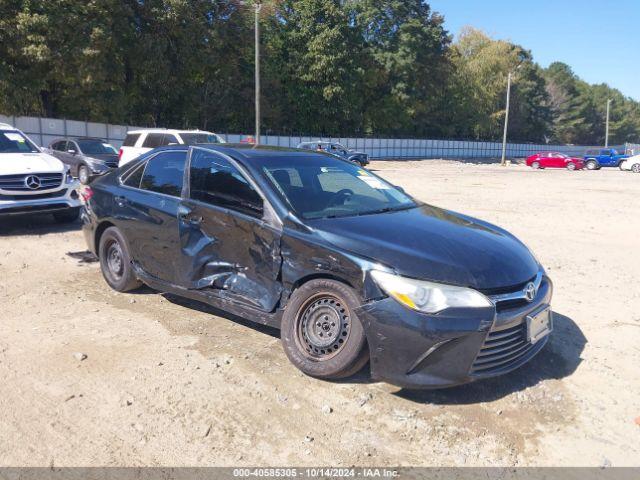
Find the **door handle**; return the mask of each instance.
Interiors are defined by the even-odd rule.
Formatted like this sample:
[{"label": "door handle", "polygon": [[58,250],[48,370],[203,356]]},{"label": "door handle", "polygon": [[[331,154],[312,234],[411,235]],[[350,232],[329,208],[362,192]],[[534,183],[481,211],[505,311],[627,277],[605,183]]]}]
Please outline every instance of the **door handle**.
[{"label": "door handle", "polygon": [[121,196],[115,196],[114,199],[116,204],[120,207],[122,207],[128,203],[128,201],[125,197]]},{"label": "door handle", "polygon": [[187,223],[193,226],[199,226],[203,221],[203,216],[192,216],[193,209],[183,205],[179,205],[177,213],[178,219],[182,222]]}]

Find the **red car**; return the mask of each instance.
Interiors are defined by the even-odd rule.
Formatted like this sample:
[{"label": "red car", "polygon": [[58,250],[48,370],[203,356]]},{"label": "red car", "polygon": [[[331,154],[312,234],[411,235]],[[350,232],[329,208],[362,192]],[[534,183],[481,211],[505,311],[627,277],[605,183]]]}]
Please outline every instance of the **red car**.
[{"label": "red car", "polygon": [[530,156],[526,160],[526,165],[535,169],[554,168],[565,168],[569,170],[579,170],[584,168],[584,161],[580,158],[574,158],[558,152],[543,152],[545,153],[540,153]]}]

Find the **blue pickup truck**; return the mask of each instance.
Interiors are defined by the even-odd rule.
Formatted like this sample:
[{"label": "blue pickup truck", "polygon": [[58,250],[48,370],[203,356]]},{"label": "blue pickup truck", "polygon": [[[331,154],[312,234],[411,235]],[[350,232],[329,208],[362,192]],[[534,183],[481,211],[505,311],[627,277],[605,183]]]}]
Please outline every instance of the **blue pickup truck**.
[{"label": "blue pickup truck", "polygon": [[619,167],[623,160],[629,158],[629,155],[620,154],[617,150],[609,148],[603,148],[605,149],[588,150],[584,157],[585,165],[588,170],[596,170],[605,167]]}]

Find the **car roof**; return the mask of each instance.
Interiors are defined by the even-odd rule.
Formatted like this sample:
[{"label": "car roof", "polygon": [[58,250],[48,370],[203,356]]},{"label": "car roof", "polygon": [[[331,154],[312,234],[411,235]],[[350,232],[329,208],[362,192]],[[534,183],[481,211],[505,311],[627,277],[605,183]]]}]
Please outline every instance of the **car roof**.
[{"label": "car roof", "polygon": [[156,133],[179,133],[177,134],[186,133],[193,133],[210,134],[214,134],[214,132],[207,131],[201,130],[187,130],[175,129],[153,128],[143,128],[139,129],[128,130],[126,134]]},{"label": "car roof", "polygon": [[153,152],[177,150],[183,150],[196,147],[204,148],[224,154],[237,160],[244,161],[249,164],[260,165],[272,159],[293,158],[318,158],[321,156],[328,158],[337,159],[335,156],[324,152],[319,152],[304,150],[293,148],[247,144],[227,144],[213,143],[211,144],[181,145],[173,145],[156,148]]},{"label": "car roof", "polygon": [[95,137],[61,137],[53,140],[51,143],[68,140],[94,140],[99,141],[104,143],[105,142],[105,138]]}]

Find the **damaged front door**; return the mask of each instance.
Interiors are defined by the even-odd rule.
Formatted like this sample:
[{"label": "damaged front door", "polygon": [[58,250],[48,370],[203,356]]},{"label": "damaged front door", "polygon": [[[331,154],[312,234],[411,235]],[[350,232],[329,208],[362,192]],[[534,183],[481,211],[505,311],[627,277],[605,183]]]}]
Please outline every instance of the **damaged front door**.
[{"label": "damaged front door", "polygon": [[264,200],[240,170],[228,159],[219,153],[199,148],[193,148],[191,157],[189,175],[189,195],[182,202],[178,213],[183,264],[182,278],[185,288],[205,290],[221,298],[241,303],[266,312],[272,312],[277,305],[282,289],[279,277],[281,264],[280,247],[281,231],[274,222],[266,218]]}]

